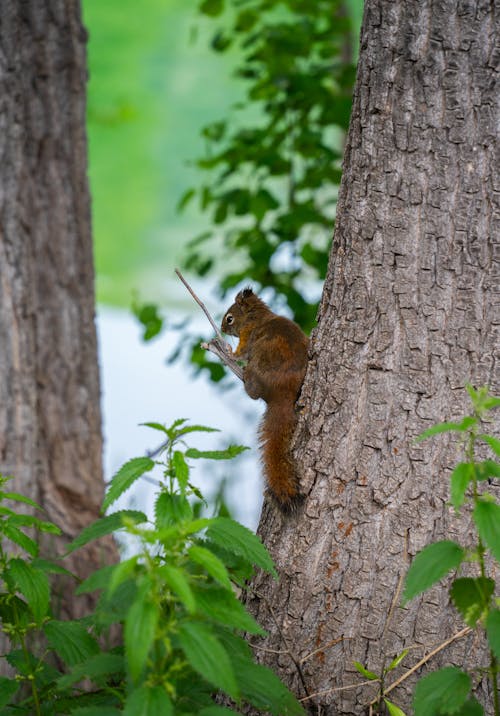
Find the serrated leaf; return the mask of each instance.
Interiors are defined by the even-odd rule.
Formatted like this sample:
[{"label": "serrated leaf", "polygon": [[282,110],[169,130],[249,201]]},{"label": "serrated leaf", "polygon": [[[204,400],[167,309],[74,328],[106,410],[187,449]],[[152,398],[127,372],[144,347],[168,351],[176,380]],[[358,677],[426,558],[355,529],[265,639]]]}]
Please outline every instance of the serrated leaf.
[{"label": "serrated leaf", "polygon": [[446,713],[450,714],[458,711],[465,702],[471,687],[471,681],[469,676],[456,667],[446,667],[429,674],[418,681],[414,691],[413,704],[415,716],[432,716]]},{"label": "serrated leaf", "polygon": [[18,681],[1,676],[0,677],[0,708],[7,706],[11,701],[13,697],[19,689],[22,684]]},{"label": "serrated leaf", "polygon": [[158,497],[155,503],[155,525],[158,530],[164,529],[185,521],[191,520],[193,516],[193,510],[187,498],[183,495],[174,494],[167,492],[162,492]]},{"label": "serrated leaf", "polygon": [[185,453],[186,457],[196,459],[205,458],[203,459],[222,460],[226,460],[231,459],[249,449],[248,447],[235,445],[231,445],[224,450],[202,451],[190,447]]},{"label": "serrated leaf", "polygon": [[85,627],[80,623],[76,621],[64,621],[52,620],[43,625],[43,630],[47,638],[48,643],[68,666],[73,666],[82,662],[100,651],[97,641],[90,635]]},{"label": "serrated leaf", "polygon": [[8,522],[4,522],[1,527],[3,534],[10,540],[34,557],[38,556],[39,549],[38,544],[32,539],[16,527]]},{"label": "serrated leaf", "polygon": [[183,453],[179,451],[175,451],[172,458],[172,463],[175,473],[177,479],[180,487],[183,492],[187,485],[189,478],[189,467],[186,461]]},{"label": "serrated leaf", "polygon": [[394,658],[389,665],[386,670],[386,672],[389,672],[393,670],[399,666],[404,659],[408,653],[410,649],[404,649],[400,654],[394,657]]},{"label": "serrated leaf", "polygon": [[464,558],[465,552],[459,545],[452,541],[444,540],[429,545],[416,555],[406,575],[403,603],[405,603],[437,582],[450,571],[457,568]]},{"label": "serrated leaf", "polygon": [[274,716],[303,716],[304,710],[295,697],[269,668],[257,664],[251,663],[246,665],[243,671],[238,674],[238,681],[241,687],[243,697],[257,708],[270,713]]},{"label": "serrated leaf", "polygon": [[123,713],[126,716],[173,716],[174,712],[172,703],[164,688],[160,686],[148,686],[144,685],[135,690],[128,696]]},{"label": "serrated leaf", "polygon": [[247,528],[229,518],[220,517],[211,519],[207,531],[207,537],[211,540],[225,549],[243,557],[251,563],[257,565],[277,578],[277,573],[273,562],[269,554],[257,535],[252,532]]},{"label": "serrated leaf", "polygon": [[139,555],[134,555],[134,556],[115,565],[109,581],[108,590],[108,594],[111,596],[120,584],[130,578],[135,571],[138,561]]},{"label": "serrated leaf", "polygon": [[121,467],[113,477],[109,484],[105,497],[103,501],[102,510],[104,512],[143,474],[152,470],[154,466],[154,461],[146,457],[138,457],[130,460]]},{"label": "serrated leaf", "polygon": [[24,596],[32,612],[36,622],[39,623],[47,613],[50,593],[48,580],[46,575],[43,571],[36,569],[30,564],[21,559],[15,559],[9,560],[7,573],[14,583],[19,592]]},{"label": "serrated leaf", "polygon": [[94,572],[77,587],[76,594],[79,595],[92,592],[98,589],[105,589],[108,587],[110,579],[117,565],[107,565],[99,569]]},{"label": "serrated leaf", "polygon": [[76,579],[76,576],[69,570],[61,566],[61,565],[54,561],[41,558],[35,558],[32,562],[33,567],[41,570],[49,574],[59,574],[67,576]]},{"label": "serrated leaf", "polygon": [[178,430],[176,434],[179,437],[186,434],[196,432],[205,432],[207,433],[220,432],[220,429],[215,428],[202,425],[192,425],[190,426],[186,426]]},{"label": "serrated leaf", "polygon": [[180,627],[178,636],[181,648],[193,669],[214,686],[222,690],[237,701],[240,695],[230,660],[224,648],[212,633],[206,626],[196,622],[183,622]]},{"label": "serrated leaf", "polygon": [[500,456],[500,440],[496,437],[485,434],[478,435],[478,437],[489,445],[489,446],[497,456]]},{"label": "serrated leaf", "polygon": [[478,577],[476,578],[459,578],[454,581],[450,590],[450,596],[455,606],[462,616],[467,625],[474,627],[479,619],[487,608],[494,590],[495,586],[494,580],[488,578]]},{"label": "serrated leaf", "polygon": [[9,520],[10,525],[32,527],[43,532],[58,535],[62,534],[60,528],[50,522],[41,520],[35,516],[16,513]]},{"label": "serrated leaf", "polygon": [[420,441],[441,433],[450,432],[464,432],[473,426],[477,424],[477,418],[470,416],[466,416],[460,423],[454,422],[446,422],[435,425],[419,434],[416,439],[416,441]]},{"label": "serrated leaf", "polygon": [[373,672],[368,670],[366,667],[359,662],[354,660],[353,664],[358,672],[364,676],[366,678],[370,680],[379,680],[379,676]]},{"label": "serrated leaf", "polygon": [[159,612],[158,605],[150,600],[149,593],[145,592],[133,603],[128,612],[125,624],[125,650],[129,671],[133,680],[137,681],[146,663],[148,654],[153,644],[159,619]]},{"label": "serrated leaf", "polygon": [[94,540],[102,537],[123,528],[123,519],[126,518],[137,524],[148,521],[146,515],[142,512],[131,510],[121,510],[106,516],[97,520],[82,531],[79,536],[72,541],[68,547],[66,554],[70,553]]},{"label": "serrated leaf", "polygon": [[220,624],[253,634],[264,636],[266,633],[255,620],[246,610],[242,603],[235,597],[232,591],[213,586],[209,588],[198,588],[195,592],[195,597],[198,611],[210,620]]},{"label": "serrated leaf", "polygon": [[488,615],[486,622],[486,631],[490,648],[497,658],[500,659],[500,609],[492,609]]},{"label": "serrated leaf", "polygon": [[386,698],[384,698],[384,702],[387,708],[389,715],[390,716],[406,716],[405,712]]},{"label": "serrated leaf", "polygon": [[481,538],[485,545],[490,549],[496,560],[500,562],[500,506],[492,502],[480,500],[476,503],[473,513],[473,518]]},{"label": "serrated leaf", "polygon": [[124,659],[122,655],[109,653],[97,653],[84,661],[74,666],[69,674],[65,674],[57,680],[57,688],[64,689],[85,678],[93,680],[108,680],[109,676],[122,673],[124,670]]},{"label": "serrated leaf", "polygon": [[170,565],[165,565],[157,569],[158,575],[163,579],[169,588],[179,599],[184,605],[189,613],[192,614],[196,611],[196,600],[190,585],[184,573],[179,569]]},{"label": "serrated leaf", "polygon": [[457,509],[464,503],[466,491],[469,483],[473,477],[473,465],[470,463],[465,463],[461,462],[456,466],[451,475],[451,501],[454,507]]},{"label": "serrated leaf", "polygon": [[43,511],[42,507],[30,498],[16,492],[0,492],[0,499],[8,499],[26,504],[27,504],[40,511]]},{"label": "serrated leaf", "polygon": [[484,460],[484,461],[476,463],[476,476],[478,480],[483,480],[488,479],[491,477],[500,477],[500,464],[493,460]]},{"label": "serrated leaf", "polygon": [[197,545],[192,545],[188,551],[188,555],[191,560],[200,566],[204,568],[207,573],[220,584],[228,590],[232,589],[231,583],[228,572],[223,562],[212,552],[204,547]]}]

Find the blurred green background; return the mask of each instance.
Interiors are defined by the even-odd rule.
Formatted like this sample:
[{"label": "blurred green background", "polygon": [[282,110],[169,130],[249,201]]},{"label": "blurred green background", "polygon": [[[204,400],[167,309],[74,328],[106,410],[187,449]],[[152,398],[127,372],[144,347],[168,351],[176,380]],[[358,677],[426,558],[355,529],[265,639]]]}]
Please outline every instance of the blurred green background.
[{"label": "blurred green background", "polygon": [[[90,77],[88,89],[89,174],[91,187],[98,303],[126,307],[131,305],[133,291],[139,290],[142,299],[168,304],[173,268],[179,260],[186,241],[204,228],[208,219],[200,215],[192,205],[181,215],[176,210],[176,205],[187,188],[201,184],[200,172],[193,162],[204,151],[200,131],[203,126],[227,115],[235,101],[243,98],[243,84],[232,76],[237,59],[235,50],[218,55],[209,48],[214,27],[212,21],[198,12],[198,3],[191,0],[83,0],[84,22],[89,32],[88,59]],[[362,0],[349,0],[345,6],[358,28],[361,20]]]}]

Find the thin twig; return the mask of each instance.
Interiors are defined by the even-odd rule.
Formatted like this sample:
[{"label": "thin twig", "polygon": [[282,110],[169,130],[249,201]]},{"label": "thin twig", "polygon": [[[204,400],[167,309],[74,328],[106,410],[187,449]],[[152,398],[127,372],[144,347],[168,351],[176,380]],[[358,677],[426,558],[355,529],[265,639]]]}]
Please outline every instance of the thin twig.
[{"label": "thin twig", "polygon": [[204,304],[198,297],[185,279],[180,271],[176,267],[175,272],[188,291],[204,312],[207,318],[211,324],[216,334],[220,340],[224,343],[224,339],[217,325]]},{"label": "thin twig", "polygon": [[215,354],[239,379],[243,380],[243,370],[236,360],[234,359],[232,350],[229,344],[225,341],[221,332],[216,323],[210,314],[205,305],[199,298],[190,286],[179,270],[175,268],[175,272],[188,291],[196,302],[201,308],[205,314],[215,332],[217,337],[208,342],[202,342],[200,347]]},{"label": "thin twig", "polygon": [[[345,640],[345,636],[342,636],[332,640],[324,645],[323,645],[302,657],[299,661],[301,664],[319,652],[322,652],[331,647]],[[350,639],[350,637],[347,638]]]},{"label": "thin twig", "polygon": [[372,679],[344,686],[339,687],[335,687],[325,690],[314,693],[302,698],[298,699],[301,702],[312,699],[312,698],[352,689],[360,687],[365,685],[378,683],[381,680],[377,679]]},{"label": "thin twig", "polygon": [[[434,656],[454,641],[466,635],[472,631],[471,627],[466,627],[455,634],[430,652],[400,677],[384,690],[383,697],[389,693]],[[370,702],[370,706],[375,703],[379,697]]]}]

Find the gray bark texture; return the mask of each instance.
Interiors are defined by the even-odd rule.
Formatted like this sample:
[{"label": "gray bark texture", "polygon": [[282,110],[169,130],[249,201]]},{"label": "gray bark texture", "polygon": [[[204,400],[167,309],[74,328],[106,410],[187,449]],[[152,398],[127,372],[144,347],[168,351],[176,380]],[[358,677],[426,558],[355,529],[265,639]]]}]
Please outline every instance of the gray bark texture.
[{"label": "gray bark texture", "polygon": [[[45,554],[62,553],[67,541],[98,516],[103,493],[101,419],[94,307],[94,289],[85,125],[86,41],[79,0],[0,0],[0,472],[15,477],[10,489],[26,494],[43,506],[47,517],[63,529],[63,537],[44,543]],[[117,552],[112,542],[75,553],[64,565],[83,577]],[[60,614],[76,617],[86,610],[86,600],[72,601],[71,590],[63,593]]]},{"label": "gray bark texture", "polygon": [[[354,660],[377,673],[405,648],[411,649],[403,664],[387,678],[388,685],[462,628],[443,582],[402,608],[401,584],[412,557],[427,544],[447,537],[468,545],[471,525],[470,514],[456,515],[449,505],[449,475],[460,454],[456,440],[444,435],[416,445],[413,438],[435,423],[462,417],[470,408],[464,384],[487,385],[499,395],[500,265],[498,158],[494,161],[498,94],[494,84],[498,58],[498,10],[490,0],[367,0],[362,29],[359,65],[329,269],[311,348],[310,362],[300,401],[303,410],[293,446],[307,498],[301,514],[285,519],[266,501],[258,530],[280,570],[279,582],[259,573],[251,585],[246,603],[270,636],[254,642],[259,659],[276,670],[313,714],[367,715],[378,688],[355,671]],[[408,713],[416,677],[449,663],[470,669],[490,663],[483,638],[474,632],[455,639],[387,696]],[[493,711],[488,686],[476,670],[473,683],[487,714]],[[498,434],[498,421],[489,428]],[[489,489],[498,491],[498,480]]]}]

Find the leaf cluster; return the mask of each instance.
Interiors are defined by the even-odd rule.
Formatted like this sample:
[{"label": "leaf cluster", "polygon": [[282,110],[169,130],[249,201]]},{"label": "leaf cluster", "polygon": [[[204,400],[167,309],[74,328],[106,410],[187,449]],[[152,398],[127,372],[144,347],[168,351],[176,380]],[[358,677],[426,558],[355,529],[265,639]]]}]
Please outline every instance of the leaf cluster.
[{"label": "leaf cluster", "polygon": [[[0,531],[27,555],[22,557],[9,554],[3,547],[0,554],[3,589],[0,598],[2,628],[13,648],[5,657],[15,672],[14,678],[0,678],[0,708],[3,714],[57,714],[150,716],[176,714],[211,716],[233,712],[215,705],[213,696],[221,690],[237,705],[249,702],[253,707],[278,715],[304,713],[295,698],[269,669],[254,662],[252,652],[242,634],[265,635],[263,630],[238,600],[234,587],[242,588],[256,566],[277,576],[271,557],[255,534],[226,516],[198,517],[191,497],[202,497],[190,480],[190,459],[229,459],[245,448],[230,445],[226,450],[200,451],[185,445],[184,440],[189,433],[213,430],[179,420],[169,427],[150,422],[150,427],[162,433],[165,439],[159,461],[145,456],[128,461],[110,481],[102,509],[108,509],[137,480],[158,465],[163,472],[152,521],[139,511],[123,510],[106,515],[89,526],[68,546],[68,554],[100,537],[121,530],[138,540],[141,548],[128,560],[101,568],[78,586],[77,594],[97,592],[99,598],[95,611],[80,620],[66,621],[55,618],[51,610],[49,573],[66,571],[56,563],[39,559],[37,542],[20,528],[26,526],[45,531],[58,531],[54,525],[0,506]],[[2,498],[26,502],[35,510],[36,504],[15,493],[3,492]],[[120,626],[124,637],[114,646],[110,635]]]},{"label": "leaf cluster", "polygon": [[[236,74],[246,88],[246,101],[234,108],[232,115],[204,126],[205,153],[196,163],[205,176],[200,186],[188,189],[179,202],[180,210],[197,199],[199,209],[210,214],[212,226],[189,242],[184,267],[202,277],[216,269],[222,297],[243,282],[270,289],[285,300],[296,321],[308,333],[314,324],[317,310],[317,300],[306,297],[305,284],[313,285],[323,280],[326,274],[330,242],[333,230],[344,135],[348,127],[355,70],[351,60],[351,22],[340,0],[204,0],[198,8],[218,24],[212,39],[212,49],[220,53],[236,47],[241,58]],[[193,347],[191,359],[194,364],[209,371],[213,380],[219,379],[206,355]]]},{"label": "leaf cluster", "polygon": [[[451,503],[458,512],[464,504],[470,504],[477,543],[464,547],[451,540],[443,540],[429,545],[417,554],[406,576],[403,600],[408,601],[434,585],[451,572],[457,572],[467,563],[476,564],[478,576],[455,576],[449,589],[450,599],[469,627],[484,629],[490,649],[490,666],[488,670],[495,702],[495,714],[499,714],[498,681],[500,654],[500,599],[495,597],[494,570],[487,574],[488,554],[493,561],[500,562],[500,507],[493,495],[484,488],[492,478],[500,478],[500,440],[484,432],[483,425],[489,421],[489,412],[500,405],[500,399],[490,395],[485,387],[476,390],[467,385],[473,412],[458,422],[446,422],[434,426],[420,435],[419,440],[443,433],[456,433],[462,438],[465,459],[453,469],[450,480]],[[474,697],[469,696],[472,684],[470,676],[456,667],[446,667],[421,679],[415,688],[414,707],[416,716],[432,716],[440,714],[456,714],[462,716],[479,716],[484,713],[483,708]],[[476,459],[476,450],[479,443],[487,444],[492,453],[492,458],[483,460]]]}]

